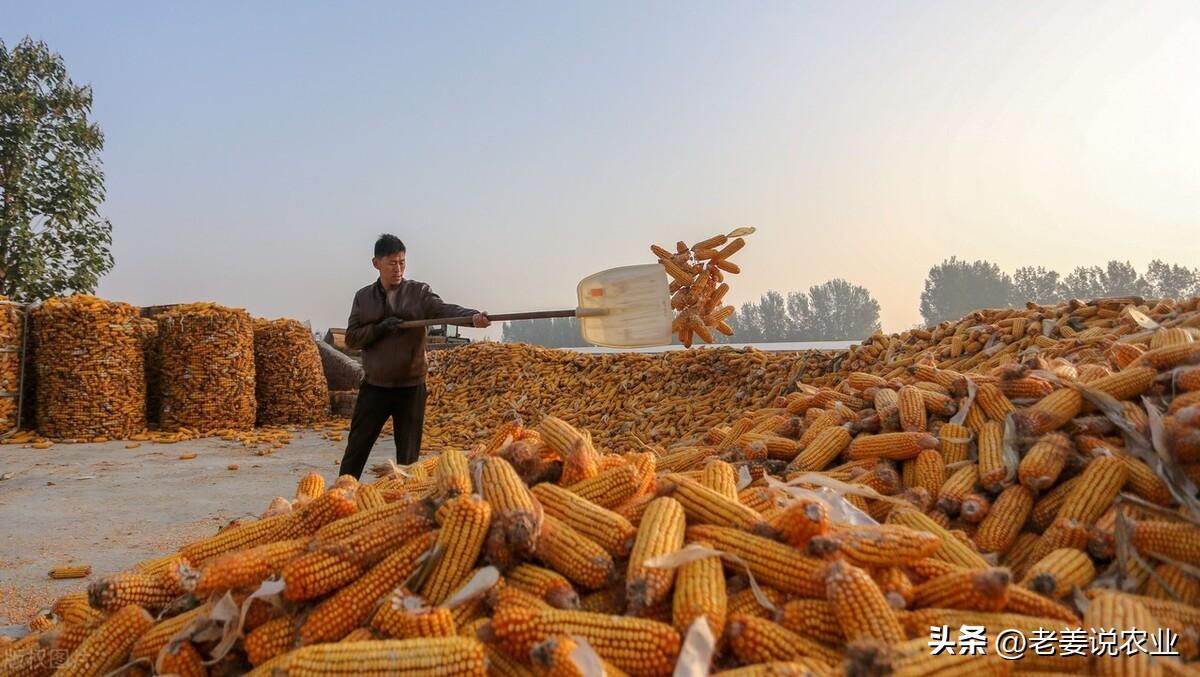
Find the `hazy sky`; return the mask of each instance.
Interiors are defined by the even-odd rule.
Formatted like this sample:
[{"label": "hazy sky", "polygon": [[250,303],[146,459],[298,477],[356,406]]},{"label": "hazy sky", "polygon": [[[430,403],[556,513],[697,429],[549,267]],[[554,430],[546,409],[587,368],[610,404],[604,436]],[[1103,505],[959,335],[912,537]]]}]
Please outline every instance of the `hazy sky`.
[{"label": "hazy sky", "polygon": [[94,86],[96,118],[106,134],[107,214],[113,223],[115,267],[101,282],[99,294],[141,305],[208,299],[260,314],[308,319],[318,328],[344,325],[354,290],[374,280],[369,251],[378,232],[395,232],[409,245],[409,277],[430,282],[447,300],[496,312],[573,306],[576,280],[601,268],[653,261],[647,245],[697,239],[744,224],[760,228],[740,255],[729,298],[740,303],[769,289],[800,290],[837,276],[868,287],[881,303],[884,328],[899,331],[919,321],[919,295],[928,267],[946,257],[988,258],[1006,269],[1039,264],[1061,271],[1121,257],[1141,269],[1154,258],[1200,266],[1200,2],[690,2],[318,3],[10,2],[0,1],[0,38],[10,45],[29,33],[63,55],[74,80]]}]

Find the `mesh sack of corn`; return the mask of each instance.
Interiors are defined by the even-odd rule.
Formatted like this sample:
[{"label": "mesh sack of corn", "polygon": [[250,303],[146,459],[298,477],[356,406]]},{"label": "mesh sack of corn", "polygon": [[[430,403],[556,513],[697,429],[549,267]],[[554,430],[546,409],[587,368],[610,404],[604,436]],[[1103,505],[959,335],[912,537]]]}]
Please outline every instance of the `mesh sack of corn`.
[{"label": "mesh sack of corn", "polygon": [[217,430],[245,430],[254,427],[256,417],[254,342],[253,320],[245,310],[227,308],[213,303],[196,303],[177,306],[157,315],[162,387],[160,427],[165,430],[189,429],[203,432]]},{"label": "mesh sack of corn", "polygon": [[25,314],[23,307],[0,296],[0,433],[11,431],[16,427],[18,420],[18,396],[21,390],[22,348]]},{"label": "mesh sack of corn", "polygon": [[71,297],[51,299],[32,309],[33,332],[37,345],[37,423],[39,432],[46,437],[82,439],[101,437],[124,438],[145,429],[145,386],[142,349],[137,327],[138,311],[132,305],[107,301],[93,296],[76,295]]},{"label": "mesh sack of corn", "polygon": [[309,330],[298,321],[285,319],[271,321],[256,319],[254,325],[254,340],[256,395],[258,411],[258,423],[262,425],[311,423],[327,418],[329,407],[329,393],[318,348]]}]

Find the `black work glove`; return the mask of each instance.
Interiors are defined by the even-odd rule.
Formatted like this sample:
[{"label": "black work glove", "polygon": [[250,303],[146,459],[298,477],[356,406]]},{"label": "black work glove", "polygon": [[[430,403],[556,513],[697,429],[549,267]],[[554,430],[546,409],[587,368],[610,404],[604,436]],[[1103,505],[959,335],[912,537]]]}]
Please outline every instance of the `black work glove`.
[{"label": "black work glove", "polygon": [[400,331],[398,325],[404,321],[400,317],[390,316],[381,321],[380,324],[381,329],[388,332],[393,332]]}]

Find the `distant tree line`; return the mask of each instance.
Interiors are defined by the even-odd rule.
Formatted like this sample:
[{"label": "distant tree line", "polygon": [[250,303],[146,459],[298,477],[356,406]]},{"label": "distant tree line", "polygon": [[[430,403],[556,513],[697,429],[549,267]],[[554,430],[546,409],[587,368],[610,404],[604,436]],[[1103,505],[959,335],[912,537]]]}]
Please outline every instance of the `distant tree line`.
[{"label": "distant tree line", "polygon": [[[1113,260],[1102,266],[1079,266],[1066,276],[1040,266],[1022,266],[1009,275],[992,262],[980,260],[970,262],[952,257],[930,268],[920,299],[920,312],[926,325],[957,319],[979,308],[1021,307],[1028,302],[1051,304],[1074,298],[1085,300],[1104,297],[1137,296],[1152,298],[1184,298],[1200,295],[1200,270],[1153,260],[1141,274],[1128,262]],[[745,302],[727,321],[734,331],[733,337],[715,334],[719,343],[861,340],[880,329],[880,305],[866,288],[838,278],[799,292],[768,291],[756,302]],[[581,339],[577,321],[570,318],[505,324],[502,337],[505,342],[524,342],[553,347],[574,347],[588,345]]]},{"label": "distant tree line", "polygon": [[1030,266],[1018,268],[1011,276],[1003,272],[996,264],[981,260],[970,262],[952,257],[931,268],[921,294],[920,311],[925,323],[929,325],[959,318],[979,308],[1019,307],[1028,302],[1051,304],[1070,299],[1134,296],[1161,298],[1183,298],[1200,295],[1200,270],[1156,260],[1150,262],[1145,274],[1141,274],[1127,261],[1110,260],[1103,266],[1078,267],[1065,277],[1053,270]]}]

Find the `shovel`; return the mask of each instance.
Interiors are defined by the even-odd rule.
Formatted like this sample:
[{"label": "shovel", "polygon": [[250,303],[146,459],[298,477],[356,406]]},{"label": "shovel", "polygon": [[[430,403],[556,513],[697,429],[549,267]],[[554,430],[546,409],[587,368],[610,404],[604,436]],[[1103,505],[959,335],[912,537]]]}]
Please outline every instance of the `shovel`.
[{"label": "shovel", "polygon": [[[616,348],[633,348],[665,345],[671,343],[673,317],[666,273],[662,265],[655,263],[614,268],[599,272],[583,279],[577,286],[578,307],[573,309],[487,315],[491,321],[507,321],[573,317],[579,319],[583,339],[593,345]],[[398,328],[410,328],[443,325],[471,326],[474,318],[467,316],[403,321]]]}]

